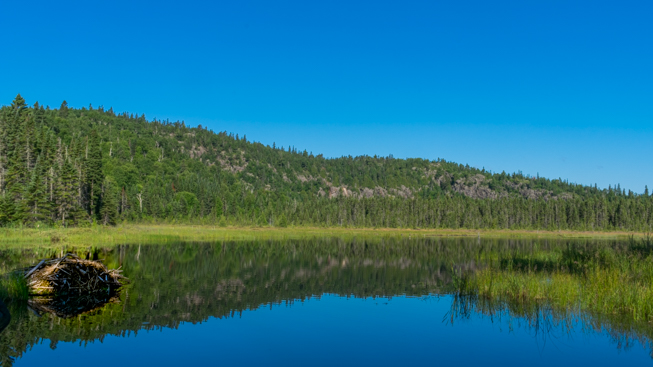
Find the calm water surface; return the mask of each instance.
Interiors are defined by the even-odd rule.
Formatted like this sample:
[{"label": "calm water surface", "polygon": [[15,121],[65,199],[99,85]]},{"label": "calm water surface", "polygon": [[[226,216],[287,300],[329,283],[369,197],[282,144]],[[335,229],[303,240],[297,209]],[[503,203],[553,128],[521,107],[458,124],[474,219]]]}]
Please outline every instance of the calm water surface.
[{"label": "calm water surface", "polygon": [[[90,252],[112,267],[122,266],[131,283],[107,304],[90,305],[63,318],[30,304],[7,304],[12,319],[0,335],[0,360],[3,366],[97,366],[187,365],[388,365],[411,364],[444,365],[584,365],[605,366],[652,364],[648,327],[635,326],[573,313],[559,314],[543,309],[538,314],[523,315],[509,305],[493,305],[481,300],[457,297],[453,291],[458,274],[482,268],[488,254],[520,254],[565,245],[557,242],[462,239],[358,240],[323,239],[307,241],[191,244],[181,243],[150,246],[128,245]],[[49,251],[2,251],[0,257],[4,271],[56,254]]]}]

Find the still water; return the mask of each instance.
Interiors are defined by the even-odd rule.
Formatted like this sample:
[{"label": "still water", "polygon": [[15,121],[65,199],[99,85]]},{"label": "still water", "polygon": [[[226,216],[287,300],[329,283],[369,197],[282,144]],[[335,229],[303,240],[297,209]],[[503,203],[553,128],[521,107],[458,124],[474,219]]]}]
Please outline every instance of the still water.
[{"label": "still water", "polygon": [[[651,344],[646,330],[570,312],[561,316],[544,308],[534,315],[513,314],[509,305],[494,305],[482,300],[457,296],[452,285],[459,274],[482,268],[488,253],[524,253],[562,244],[544,241],[445,239],[400,240],[396,239],[360,240],[324,239],[300,241],[195,243],[179,243],[156,245],[129,245],[91,251],[88,256],[100,257],[109,267],[121,267],[132,282],[108,303],[85,308],[81,314],[63,318],[24,304],[7,304],[12,319],[0,335],[1,366],[114,366],[173,365],[389,365],[412,364],[441,365],[581,365],[610,366],[651,364]],[[53,250],[25,251],[1,251],[0,261],[4,270],[24,266],[47,256],[61,255]]]}]

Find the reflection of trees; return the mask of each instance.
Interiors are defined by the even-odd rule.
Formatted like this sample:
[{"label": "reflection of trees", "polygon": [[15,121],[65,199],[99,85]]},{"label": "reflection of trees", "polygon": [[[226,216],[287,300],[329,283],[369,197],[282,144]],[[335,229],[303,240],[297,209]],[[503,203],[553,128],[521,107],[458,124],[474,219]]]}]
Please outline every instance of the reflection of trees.
[{"label": "reflection of trees", "polygon": [[11,319],[11,317],[10,313],[6,306],[2,300],[0,300],[0,335],[9,324]]},{"label": "reflection of trees", "polygon": [[[59,341],[101,341],[107,335],[123,335],[162,327],[177,328],[181,322],[201,322],[210,317],[229,317],[244,310],[285,302],[292,302],[327,293],[358,297],[405,295],[414,296],[449,292],[454,289],[453,280],[460,278],[454,275],[484,267],[488,261],[560,247],[563,243],[529,240],[479,240],[475,238],[441,239],[383,239],[346,241],[328,238],[302,241],[234,242],[204,244],[192,243],[147,246],[127,245],[78,255],[100,258],[111,268],[122,266],[131,283],[122,290],[119,303],[111,303],[72,319],[63,319],[50,314],[39,317],[28,311],[26,305],[11,304],[13,321],[0,336],[0,352],[3,367],[10,365],[10,357],[18,357],[31,346],[43,339],[48,339],[54,348]],[[4,270],[20,267],[51,255],[44,250],[38,253],[4,251],[0,256]]]},{"label": "reflection of trees", "polygon": [[61,318],[69,318],[93,311],[102,307],[108,303],[120,303],[117,290],[113,290],[109,292],[98,292],[79,294],[69,294],[53,296],[40,296],[30,298],[27,303],[27,307],[36,314],[40,316],[46,313],[49,313]]},{"label": "reflection of trees", "polygon": [[512,331],[516,326],[527,329],[537,341],[542,349],[549,343],[554,344],[568,336],[575,330],[585,333],[604,333],[618,349],[627,350],[639,344],[650,351],[653,359],[653,331],[648,323],[644,322],[636,323],[622,318],[584,314],[571,309],[561,310],[553,308],[544,302],[519,302],[499,301],[473,295],[463,295],[454,293],[450,310],[444,318],[444,321],[452,324],[475,317],[489,318],[493,322],[504,324]]}]

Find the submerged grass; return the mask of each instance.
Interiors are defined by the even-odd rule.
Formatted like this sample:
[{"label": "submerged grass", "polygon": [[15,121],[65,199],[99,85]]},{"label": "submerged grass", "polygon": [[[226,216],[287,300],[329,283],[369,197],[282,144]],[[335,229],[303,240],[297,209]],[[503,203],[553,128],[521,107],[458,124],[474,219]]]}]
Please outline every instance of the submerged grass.
[{"label": "submerged grass", "polygon": [[526,258],[521,257],[500,259],[477,273],[468,275],[459,285],[460,292],[464,294],[473,294],[495,301],[524,304],[539,303],[558,310],[570,310],[608,316],[613,315],[625,316],[634,321],[641,322],[653,322],[653,241],[649,235],[642,239],[631,238],[627,244],[620,247],[598,246],[585,247],[581,246],[570,246],[561,251],[549,253],[536,253]]}]

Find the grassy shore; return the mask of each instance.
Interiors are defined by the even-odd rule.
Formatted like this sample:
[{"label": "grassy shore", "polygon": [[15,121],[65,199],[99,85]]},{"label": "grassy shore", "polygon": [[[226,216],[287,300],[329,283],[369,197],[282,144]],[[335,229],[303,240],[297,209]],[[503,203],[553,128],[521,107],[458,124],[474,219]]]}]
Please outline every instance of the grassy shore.
[{"label": "grassy shore", "polygon": [[29,292],[26,281],[22,277],[11,274],[5,274],[0,277],[0,300],[5,302],[10,301],[24,301],[28,299]]},{"label": "grassy shore", "polygon": [[459,290],[464,294],[476,295],[486,299],[514,305],[519,304],[527,305],[544,304],[557,311],[573,310],[606,316],[620,316],[638,322],[653,322],[653,238],[648,235],[643,238],[630,238],[621,245],[613,246],[597,244],[587,247],[570,245],[559,250],[535,253],[526,257],[513,257],[498,259],[488,267],[463,279]]},{"label": "grassy shore", "polygon": [[155,225],[126,224],[115,227],[98,226],[87,228],[48,228],[44,229],[26,228],[0,228],[0,247],[45,246],[101,246],[132,243],[151,244],[175,241],[192,241],[294,239],[329,236],[346,238],[357,237],[398,237],[402,236],[419,237],[463,237],[504,238],[536,238],[549,239],[572,238],[626,239],[630,236],[643,236],[643,233],[614,232],[537,231],[525,230],[482,230],[460,229],[455,230],[445,229],[370,229],[333,227],[329,228],[311,227],[272,228],[268,227],[222,227],[202,225]]}]

